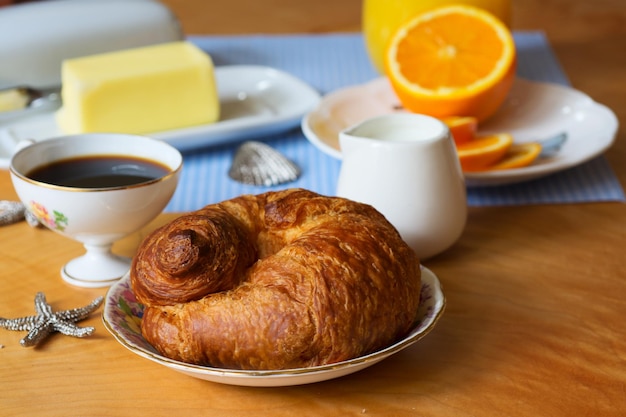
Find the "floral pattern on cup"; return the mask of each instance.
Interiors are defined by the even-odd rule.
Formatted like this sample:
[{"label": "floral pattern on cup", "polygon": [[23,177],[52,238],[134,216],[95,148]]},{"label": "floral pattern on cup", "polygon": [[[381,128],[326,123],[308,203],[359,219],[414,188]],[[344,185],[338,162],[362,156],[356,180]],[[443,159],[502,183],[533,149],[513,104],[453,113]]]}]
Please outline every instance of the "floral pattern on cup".
[{"label": "floral pattern on cup", "polygon": [[51,229],[63,232],[68,224],[68,218],[62,213],[52,209],[52,213],[43,205],[32,200],[30,204],[29,210],[41,223],[45,225]]}]

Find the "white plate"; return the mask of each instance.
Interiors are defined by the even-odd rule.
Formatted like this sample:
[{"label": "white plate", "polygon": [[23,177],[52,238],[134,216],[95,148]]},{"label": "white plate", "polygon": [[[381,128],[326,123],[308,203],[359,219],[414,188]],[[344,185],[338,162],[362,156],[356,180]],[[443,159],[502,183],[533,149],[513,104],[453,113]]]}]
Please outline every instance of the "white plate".
[{"label": "white plate", "polygon": [[427,268],[422,267],[422,277],[421,298],[416,326],[405,338],[384,349],[358,358],[329,365],[285,370],[266,370],[258,371],[225,369],[187,364],[167,358],[161,355],[142,337],[140,329],[143,306],[137,302],[130,288],[130,280],[128,274],[109,289],[106,297],[103,315],[103,320],[106,327],[120,343],[134,353],[171,369],[200,379],[227,384],[245,386],[267,387],[299,385],[323,381],[347,375],[371,366],[415,343],[431,331],[445,309],[445,298],[437,277]]},{"label": "white plate", "polygon": [[[563,132],[567,134],[567,140],[559,152],[553,157],[540,159],[528,167],[507,170],[464,174],[467,186],[488,186],[515,183],[534,179],[578,165],[599,155],[612,145],[618,129],[618,121],[614,113],[607,107],[594,101],[582,92],[563,86],[526,80],[517,78],[505,102],[493,118],[479,128],[479,134],[503,132],[511,132],[517,144],[547,138]],[[378,78],[368,83],[339,90],[324,96],[318,107],[303,118],[302,129],[308,140],[325,153],[340,159],[341,155],[338,140],[338,132],[369,117],[399,111],[400,104],[386,78]]]},{"label": "white plate", "polygon": [[[283,132],[299,125],[303,115],[315,108],[321,99],[319,93],[302,81],[282,71],[264,66],[224,66],[215,68],[215,74],[221,109],[220,120],[216,123],[154,133],[147,135],[167,142],[181,150],[221,144]],[[45,140],[62,134],[55,121],[53,110],[0,124],[0,168],[7,168],[19,141],[24,139]]]}]

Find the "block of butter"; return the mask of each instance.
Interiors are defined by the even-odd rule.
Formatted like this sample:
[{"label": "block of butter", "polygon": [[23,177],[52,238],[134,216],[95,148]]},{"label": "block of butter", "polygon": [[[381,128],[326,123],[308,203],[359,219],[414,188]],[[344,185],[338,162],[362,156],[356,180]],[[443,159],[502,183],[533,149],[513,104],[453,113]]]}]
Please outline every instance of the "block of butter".
[{"label": "block of butter", "polygon": [[116,132],[138,134],[145,134],[216,122],[219,117],[219,102],[211,58],[208,54],[186,41],[173,42],[87,56],[63,61],[61,70],[62,82],[62,107],[56,113],[57,123],[62,131],[70,134],[90,132]]}]

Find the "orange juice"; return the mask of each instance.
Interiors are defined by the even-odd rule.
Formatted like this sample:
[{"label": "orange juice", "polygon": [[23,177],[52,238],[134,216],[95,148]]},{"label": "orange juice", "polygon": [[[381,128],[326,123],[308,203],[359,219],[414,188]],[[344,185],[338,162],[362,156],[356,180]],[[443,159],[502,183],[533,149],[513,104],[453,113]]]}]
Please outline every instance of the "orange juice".
[{"label": "orange juice", "polygon": [[364,0],[362,12],[362,27],[369,56],[374,66],[379,73],[384,73],[383,56],[390,37],[401,24],[419,13],[435,7],[451,4],[465,4],[482,8],[492,13],[506,24],[510,26],[511,0]]}]

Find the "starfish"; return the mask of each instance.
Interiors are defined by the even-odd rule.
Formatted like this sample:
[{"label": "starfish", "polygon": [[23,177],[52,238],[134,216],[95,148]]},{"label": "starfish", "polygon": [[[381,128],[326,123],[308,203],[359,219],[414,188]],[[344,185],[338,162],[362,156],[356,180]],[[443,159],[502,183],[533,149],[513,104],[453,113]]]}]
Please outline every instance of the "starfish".
[{"label": "starfish", "polygon": [[84,307],[61,311],[53,313],[51,307],[47,302],[45,296],[42,292],[38,292],[35,298],[35,308],[37,315],[13,319],[0,318],[0,327],[10,330],[21,331],[27,330],[28,334],[19,343],[25,347],[35,346],[53,332],[59,332],[66,335],[76,337],[85,337],[91,335],[95,329],[94,327],[78,327],[74,323],[86,318],[102,304],[104,297],[101,296],[97,298],[88,305]]}]

